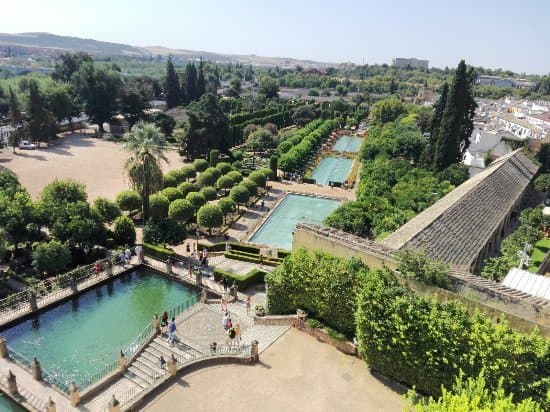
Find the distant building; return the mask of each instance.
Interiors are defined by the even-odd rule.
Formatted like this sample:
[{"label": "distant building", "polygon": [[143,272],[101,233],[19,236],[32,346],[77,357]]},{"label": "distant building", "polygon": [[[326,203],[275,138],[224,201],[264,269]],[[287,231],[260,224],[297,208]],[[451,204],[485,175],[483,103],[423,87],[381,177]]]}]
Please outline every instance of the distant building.
[{"label": "distant building", "polygon": [[423,69],[427,70],[429,67],[429,61],[427,60],[422,60],[414,58],[394,58],[392,61],[392,65],[398,67],[409,67],[417,69]]},{"label": "distant building", "polygon": [[523,117],[517,117],[509,113],[505,113],[498,116],[498,123],[515,136],[521,139],[543,139],[548,135],[542,127],[530,123]]},{"label": "distant building", "polygon": [[434,93],[432,89],[426,86],[423,86],[419,91],[417,95],[414,99],[414,103],[420,105],[432,105],[435,101],[434,97]]},{"label": "distant building", "polygon": [[497,76],[483,75],[479,75],[476,79],[475,83],[482,86],[491,86],[505,88],[505,87],[524,88],[531,88],[536,86],[535,82],[523,79],[519,79],[509,78]]}]

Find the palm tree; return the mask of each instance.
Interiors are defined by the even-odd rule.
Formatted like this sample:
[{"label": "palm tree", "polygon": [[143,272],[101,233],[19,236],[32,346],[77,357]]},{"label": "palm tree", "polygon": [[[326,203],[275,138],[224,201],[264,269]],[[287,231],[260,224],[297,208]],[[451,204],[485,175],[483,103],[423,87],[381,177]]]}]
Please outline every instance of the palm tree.
[{"label": "palm tree", "polygon": [[149,195],[162,189],[163,181],[163,176],[160,164],[161,161],[169,162],[164,153],[166,146],[165,137],[155,125],[147,123],[140,123],[135,126],[131,132],[127,133],[125,148],[131,152],[130,156],[125,164],[125,169],[134,189],[138,191],[142,197],[142,211],[143,223],[145,224],[149,214]]}]

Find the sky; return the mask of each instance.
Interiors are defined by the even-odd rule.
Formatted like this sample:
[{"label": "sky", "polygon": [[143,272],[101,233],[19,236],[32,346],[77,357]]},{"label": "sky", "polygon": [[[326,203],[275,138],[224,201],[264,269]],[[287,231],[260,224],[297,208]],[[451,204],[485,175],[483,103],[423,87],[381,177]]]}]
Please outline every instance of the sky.
[{"label": "sky", "polygon": [[524,0],[520,2],[508,0],[305,0],[199,0],[163,0],[157,1],[127,0],[3,0],[0,9],[0,33],[45,32],[141,46],[157,46],[214,52],[308,59],[327,62],[388,63],[395,57],[414,57],[427,60],[435,67],[455,66],[463,57],[470,65],[508,69],[520,73],[550,74],[550,47],[549,0]]}]

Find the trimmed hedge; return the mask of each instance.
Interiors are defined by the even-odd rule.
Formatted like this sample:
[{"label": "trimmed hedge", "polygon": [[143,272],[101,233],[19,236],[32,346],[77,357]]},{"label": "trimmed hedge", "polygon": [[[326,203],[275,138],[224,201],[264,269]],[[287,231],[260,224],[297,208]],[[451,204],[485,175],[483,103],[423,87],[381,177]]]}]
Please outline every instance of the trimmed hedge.
[{"label": "trimmed hedge", "polygon": [[176,253],[173,250],[165,248],[161,246],[148,243],[144,243],[142,244],[144,251],[148,253],[154,257],[162,259],[165,259],[169,257],[175,257]]},{"label": "trimmed hedge", "polygon": [[282,249],[278,249],[277,252],[277,257],[281,259],[283,259],[291,255],[291,253],[293,252]]},{"label": "trimmed hedge", "polygon": [[227,258],[230,259],[243,261],[251,263],[264,264],[269,266],[273,266],[275,267],[280,265],[282,261],[278,258],[262,257],[260,262],[260,255],[258,255],[241,251],[234,251],[230,250],[232,251],[228,251],[223,255]]},{"label": "trimmed hedge", "polygon": [[224,276],[235,282],[239,290],[241,291],[245,290],[252,285],[256,284],[263,283],[266,272],[258,269],[253,269],[245,275],[240,275],[230,272],[215,268],[214,273],[215,280],[219,281]]}]

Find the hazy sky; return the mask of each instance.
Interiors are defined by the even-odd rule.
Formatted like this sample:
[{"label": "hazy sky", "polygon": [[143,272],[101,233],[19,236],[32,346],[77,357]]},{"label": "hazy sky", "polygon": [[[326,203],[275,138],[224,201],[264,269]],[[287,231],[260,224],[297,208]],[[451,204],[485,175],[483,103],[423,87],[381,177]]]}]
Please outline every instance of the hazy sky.
[{"label": "hazy sky", "polygon": [[429,60],[431,65],[436,67],[453,66],[463,57],[469,64],[532,73],[550,73],[550,0],[525,0],[521,1],[499,0],[332,0],[202,0],[198,1],[180,0],[2,0],[0,10],[0,32],[11,33],[37,31],[143,46],[157,45],[195,50],[298,58],[332,62],[389,63],[393,57],[415,57]]}]

